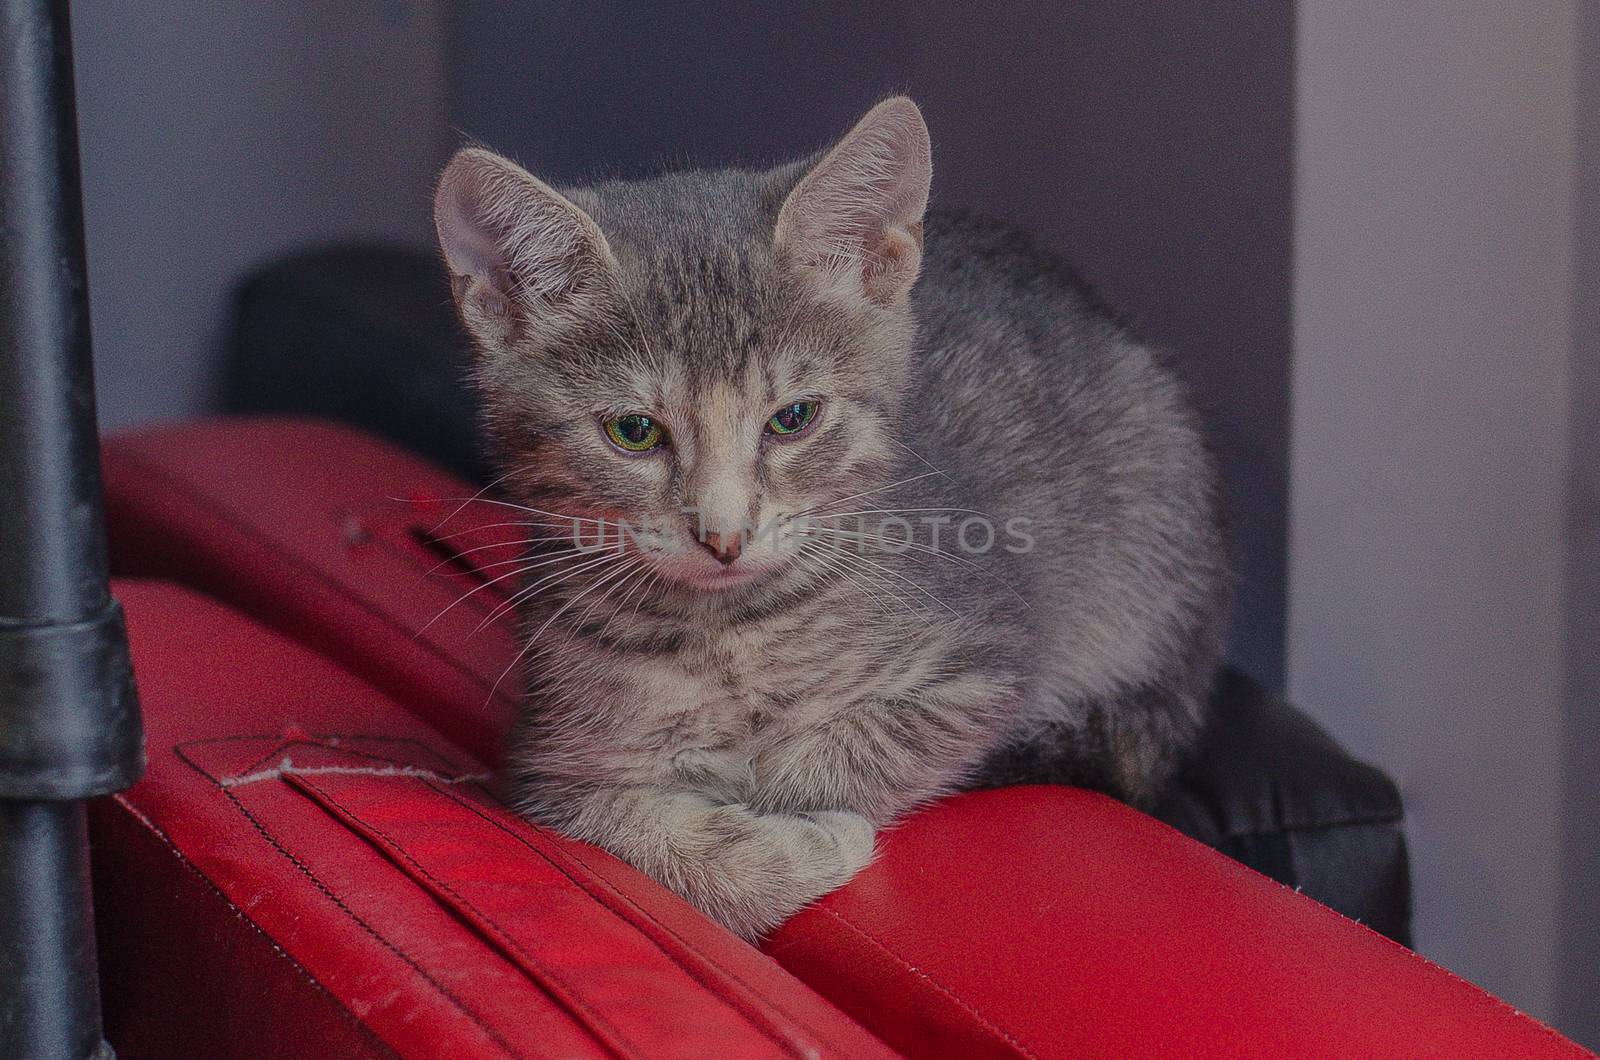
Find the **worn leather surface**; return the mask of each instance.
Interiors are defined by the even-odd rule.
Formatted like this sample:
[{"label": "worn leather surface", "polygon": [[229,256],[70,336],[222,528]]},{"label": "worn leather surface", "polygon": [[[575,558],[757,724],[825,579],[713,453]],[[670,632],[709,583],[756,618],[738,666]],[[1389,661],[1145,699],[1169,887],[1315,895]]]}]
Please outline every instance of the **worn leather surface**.
[{"label": "worn leather surface", "polygon": [[928,808],[885,837],[880,858],[850,885],[790,920],[768,943],[765,950],[907,1055],[1110,1057],[1485,1057],[1585,1055],[1577,1046],[1407,949],[1150,818],[1096,793],[1061,787],[1032,787],[969,794]]},{"label": "worn leather surface", "polygon": [[493,798],[481,763],[365,682],[308,649],[210,600],[166,583],[119,581],[147,718],[150,769],[138,786],[96,807],[92,833],[109,1038],[122,1056],[684,1057],[892,1056],[873,1036],[752,947],[716,926],[625,864],[597,850],[526,824]]}]

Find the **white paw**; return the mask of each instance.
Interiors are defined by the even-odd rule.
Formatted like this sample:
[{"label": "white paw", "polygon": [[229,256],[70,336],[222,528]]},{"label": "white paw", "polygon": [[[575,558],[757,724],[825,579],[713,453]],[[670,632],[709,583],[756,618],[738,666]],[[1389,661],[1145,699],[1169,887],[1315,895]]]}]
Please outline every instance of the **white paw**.
[{"label": "white paw", "polygon": [[839,886],[853,877],[871,861],[875,843],[875,828],[866,818],[853,812],[837,811],[811,812],[805,816],[825,832],[834,844],[838,854],[838,880],[831,886]]}]

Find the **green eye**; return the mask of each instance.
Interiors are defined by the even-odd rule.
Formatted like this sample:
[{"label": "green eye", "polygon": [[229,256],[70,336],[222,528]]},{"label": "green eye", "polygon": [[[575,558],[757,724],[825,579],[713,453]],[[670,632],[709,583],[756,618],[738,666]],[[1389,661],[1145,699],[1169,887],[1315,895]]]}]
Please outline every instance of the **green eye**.
[{"label": "green eye", "polygon": [[665,440],[664,432],[658,423],[648,416],[636,414],[629,414],[607,421],[604,425],[604,430],[611,441],[619,447],[629,452],[643,452],[655,448]]},{"label": "green eye", "polygon": [[776,435],[793,435],[805,430],[815,418],[819,403],[812,401],[793,402],[781,409],[771,417],[767,423],[767,430]]}]

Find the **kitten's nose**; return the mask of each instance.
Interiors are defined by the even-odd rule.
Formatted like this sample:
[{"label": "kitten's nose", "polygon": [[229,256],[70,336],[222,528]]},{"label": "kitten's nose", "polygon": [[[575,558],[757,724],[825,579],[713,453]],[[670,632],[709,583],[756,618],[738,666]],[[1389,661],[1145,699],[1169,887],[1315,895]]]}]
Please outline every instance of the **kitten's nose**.
[{"label": "kitten's nose", "polygon": [[726,536],[716,531],[707,531],[700,539],[701,544],[725,566],[731,565],[741,553],[743,534],[736,532]]}]

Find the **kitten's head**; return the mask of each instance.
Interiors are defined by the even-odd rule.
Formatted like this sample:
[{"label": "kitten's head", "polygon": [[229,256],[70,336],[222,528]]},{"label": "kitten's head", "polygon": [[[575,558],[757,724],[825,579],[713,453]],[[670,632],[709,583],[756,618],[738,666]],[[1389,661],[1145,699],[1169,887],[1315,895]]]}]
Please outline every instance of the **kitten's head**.
[{"label": "kitten's head", "polygon": [[918,273],[931,163],[927,128],[911,100],[893,97],[873,109],[834,148],[814,160],[769,171],[686,172],[644,182],[612,182],[557,192],[514,163],[478,147],[461,150],[444,171],[435,197],[435,220],[460,315],[479,348],[476,377],[509,492],[531,509],[625,523],[636,532],[629,546],[676,585],[708,590],[747,584],[790,565],[804,541],[772,529],[783,516],[874,506],[847,498],[888,482],[886,475],[906,452],[897,441],[916,335],[908,296]]}]

